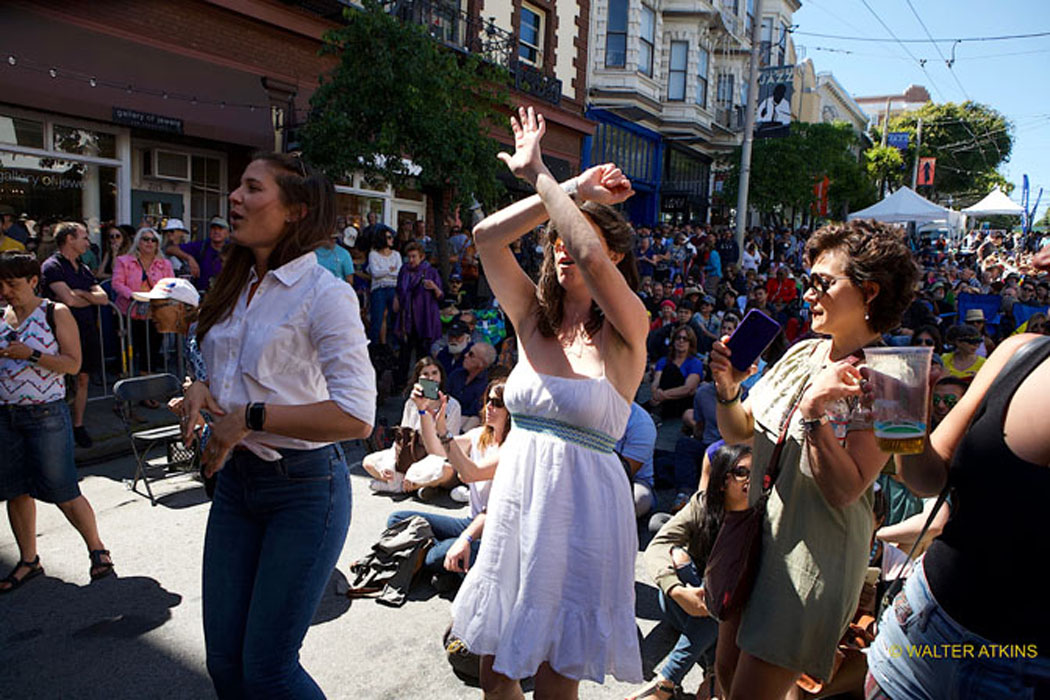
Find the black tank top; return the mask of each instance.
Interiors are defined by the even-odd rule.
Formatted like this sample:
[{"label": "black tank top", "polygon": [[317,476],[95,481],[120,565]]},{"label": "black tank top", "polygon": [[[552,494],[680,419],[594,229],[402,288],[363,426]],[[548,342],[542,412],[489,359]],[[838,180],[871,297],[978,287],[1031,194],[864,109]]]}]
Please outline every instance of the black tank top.
[{"label": "black tank top", "polygon": [[1037,643],[1041,648],[1050,649],[1050,605],[1047,601],[1046,563],[1050,560],[1050,537],[1047,532],[1050,491],[1050,468],[1020,459],[1007,446],[1002,433],[1007,407],[1020,384],[1050,355],[1050,340],[1029,348],[1005,375],[1000,375],[989,388],[953,458],[948,478],[953,492],[951,516],[940,537],[927,550],[924,566],[930,589],[944,610],[967,629],[996,643]]}]

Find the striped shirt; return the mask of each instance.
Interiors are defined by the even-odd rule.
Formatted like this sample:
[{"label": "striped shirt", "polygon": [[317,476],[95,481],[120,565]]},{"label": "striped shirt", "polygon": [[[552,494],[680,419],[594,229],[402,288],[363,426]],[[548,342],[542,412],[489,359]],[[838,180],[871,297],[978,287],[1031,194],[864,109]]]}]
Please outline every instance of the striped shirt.
[{"label": "striped shirt", "polygon": [[[29,405],[47,403],[65,399],[66,388],[63,374],[45,369],[26,360],[3,358],[0,362],[0,405]],[[6,346],[12,332],[17,335],[17,340],[32,349],[48,355],[57,355],[60,351],[54,332],[47,322],[47,301],[43,301],[17,328],[13,327],[0,315],[0,346]]]}]

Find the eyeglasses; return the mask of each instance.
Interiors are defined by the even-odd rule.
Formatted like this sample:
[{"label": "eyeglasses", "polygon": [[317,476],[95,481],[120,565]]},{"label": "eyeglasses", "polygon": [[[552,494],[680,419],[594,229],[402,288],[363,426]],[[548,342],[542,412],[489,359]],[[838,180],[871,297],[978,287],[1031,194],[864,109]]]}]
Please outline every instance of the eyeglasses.
[{"label": "eyeglasses", "polygon": [[956,339],[955,343],[965,343],[977,345],[981,342],[979,338],[973,337],[961,337]]},{"label": "eyeglasses", "polygon": [[848,277],[842,276],[828,277],[826,278],[813,273],[807,286],[807,292],[810,288],[815,291],[818,297],[822,297],[827,294],[837,281],[850,279]]},{"label": "eyeglasses", "polygon": [[124,237],[120,234],[112,234],[107,238],[110,240],[120,240]]},{"label": "eyeglasses", "polygon": [[918,341],[919,345],[935,347],[937,342],[932,338],[923,338]]},{"label": "eyeglasses", "polygon": [[732,468],[728,471],[728,475],[738,480],[744,480],[750,478],[751,471],[749,468],[738,465]]},{"label": "eyeglasses", "polygon": [[946,407],[950,409],[957,403],[958,399],[955,395],[951,394],[939,395],[935,394],[932,398],[933,404],[943,403]]},{"label": "eyeglasses", "polygon": [[501,397],[491,396],[488,398],[487,405],[491,407],[498,408],[505,408],[504,400]]},{"label": "eyeglasses", "polygon": [[139,240],[142,242],[157,243],[158,239],[151,237],[144,237]]},{"label": "eyeglasses", "polygon": [[675,341],[684,341],[688,342],[689,340],[690,339],[686,336],[684,335],[680,335],[675,337]]}]

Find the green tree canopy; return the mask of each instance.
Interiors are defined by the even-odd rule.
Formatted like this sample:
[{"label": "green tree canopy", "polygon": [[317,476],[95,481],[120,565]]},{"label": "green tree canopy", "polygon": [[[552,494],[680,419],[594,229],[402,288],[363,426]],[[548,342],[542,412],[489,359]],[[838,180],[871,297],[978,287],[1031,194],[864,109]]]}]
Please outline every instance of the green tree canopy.
[{"label": "green tree canopy", "polygon": [[496,177],[502,166],[495,157],[499,145],[487,135],[487,125],[505,121],[498,108],[505,104],[506,71],[474,54],[452,51],[429,36],[425,27],[390,16],[376,0],[364,0],[364,9],[350,8],[345,11],[346,25],[327,32],[322,53],[337,56],[340,62],[325,76],[311,100],[312,111],[302,134],[304,155],[337,181],[359,171],[371,180],[418,187],[430,197],[434,205],[433,226],[443,273],[447,274],[446,233],[444,229],[445,204],[470,202],[472,197],[487,205],[495,200],[502,188]]},{"label": "green tree canopy", "polygon": [[[799,212],[807,211],[815,199],[813,188],[817,181],[825,176],[829,178],[829,215],[841,219],[846,212],[867,206],[875,201],[875,188],[859,158],[860,138],[849,124],[843,122],[831,123],[812,123],[792,122],[790,134],[786,137],[756,140],[753,147],[749,193],[749,204],[766,217],[778,223],[788,210]],[[740,148],[732,156],[732,165],[723,196],[729,201],[735,201],[738,189]]]},{"label": "green tree canopy", "polygon": [[998,185],[1008,193],[1014,187],[998,172],[998,168],[1009,160],[1013,144],[1013,126],[1006,117],[992,107],[971,101],[960,104],[950,103],[937,105],[931,102],[914,112],[907,113],[890,120],[890,131],[905,131],[910,133],[910,144],[904,159],[908,167],[905,183],[911,182],[911,167],[914,162],[918,119],[923,119],[922,143],[919,156],[937,158],[934,187],[920,193],[934,200],[944,202],[951,195],[955,207],[972,205]]}]

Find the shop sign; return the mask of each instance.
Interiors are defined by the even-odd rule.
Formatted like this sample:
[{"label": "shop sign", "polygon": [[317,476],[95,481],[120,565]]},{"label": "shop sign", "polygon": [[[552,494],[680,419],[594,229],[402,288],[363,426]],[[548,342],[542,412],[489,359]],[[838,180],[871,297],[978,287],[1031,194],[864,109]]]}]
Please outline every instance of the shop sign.
[{"label": "shop sign", "polygon": [[175,134],[183,134],[183,120],[176,118],[117,107],[112,108],[112,121],[116,124]]},{"label": "shop sign", "polygon": [[83,184],[80,179],[64,176],[60,174],[44,174],[15,170],[0,170],[0,183],[14,183],[28,185],[35,188],[68,189],[83,189]]}]

